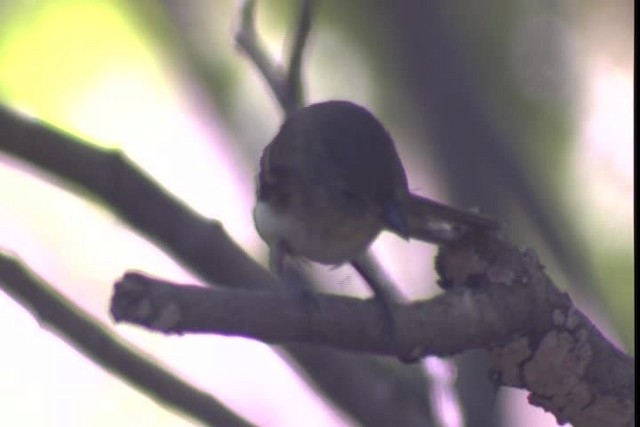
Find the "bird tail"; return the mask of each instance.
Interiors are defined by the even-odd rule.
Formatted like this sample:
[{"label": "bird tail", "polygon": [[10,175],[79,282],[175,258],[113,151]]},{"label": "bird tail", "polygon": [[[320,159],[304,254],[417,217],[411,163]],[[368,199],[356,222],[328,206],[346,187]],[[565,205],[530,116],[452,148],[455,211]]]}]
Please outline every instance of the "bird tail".
[{"label": "bird tail", "polygon": [[497,229],[502,226],[497,220],[477,213],[461,210],[411,193],[405,204],[405,212],[408,228],[408,237],[440,244],[450,242],[457,239],[463,229]]}]

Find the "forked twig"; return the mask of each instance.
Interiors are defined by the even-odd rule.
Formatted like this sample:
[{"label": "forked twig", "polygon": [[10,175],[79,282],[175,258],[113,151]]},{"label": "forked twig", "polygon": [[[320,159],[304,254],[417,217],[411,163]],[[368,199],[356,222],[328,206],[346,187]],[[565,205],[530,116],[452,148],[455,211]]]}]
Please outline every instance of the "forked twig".
[{"label": "forked twig", "polygon": [[304,105],[304,86],[302,80],[302,65],[305,48],[311,28],[313,5],[311,0],[303,0],[301,6],[297,22],[297,26],[291,44],[291,50],[287,72],[288,72],[286,83],[287,97],[287,105],[298,107]]},{"label": "forked twig", "polygon": [[286,70],[274,63],[269,57],[257,34],[255,20],[256,0],[243,0],[241,8],[240,23],[235,35],[236,44],[254,64],[265,80],[284,112],[288,114],[304,104],[302,84],[301,83],[303,56],[306,44],[311,27],[312,0],[303,0],[302,2],[296,30],[292,39],[290,56]]}]

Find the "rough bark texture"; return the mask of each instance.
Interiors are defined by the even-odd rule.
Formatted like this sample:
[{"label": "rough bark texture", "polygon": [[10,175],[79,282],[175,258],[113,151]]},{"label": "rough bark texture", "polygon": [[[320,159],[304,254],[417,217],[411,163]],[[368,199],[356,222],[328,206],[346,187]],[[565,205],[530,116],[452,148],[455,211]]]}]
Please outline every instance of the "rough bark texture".
[{"label": "rough bark texture", "polygon": [[167,283],[135,273],[126,274],[116,285],[111,309],[115,320],[132,322],[166,333],[206,332],[249,337],[272,343],[307,343],[382,355],[402,355],[413,359],[428,355],[446,356],[477,348],[489,350],[495,383],[529,390],[531,403],[553,413],[560,423],[569,422],[576,426],[631,426],[634,415],[635,380],[634,361],[611,344],[572,303],[568,295],[557,289],[531,249],[521,251],[498,236],[487,234],[470,236],[457,244],[441,249],[436,262],[442,285],[448,290],[436,298],[393,307],[397,337],[390,341],[378,304],[372,300],[317,294],[305,301],[283,292],[228,291]]}]

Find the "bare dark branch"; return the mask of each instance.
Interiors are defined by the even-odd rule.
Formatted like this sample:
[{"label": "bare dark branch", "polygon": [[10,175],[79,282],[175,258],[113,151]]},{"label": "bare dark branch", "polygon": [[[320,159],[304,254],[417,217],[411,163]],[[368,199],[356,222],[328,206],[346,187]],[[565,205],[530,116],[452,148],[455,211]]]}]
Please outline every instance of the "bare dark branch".
[{"label": "bare dark branch", "polygon": [[245,0],[242,2],[240,23],[235,36],[237,46],[245,53],[254,64],[270,87],[271,91],[285,111],[288,112],[296,106],[289,105],[286,86],[287,80],[283,71],[272,62],[265,50],[257,34],[255,23],[255,18],[256,0]]},{"label": "bare dark branch", "polygon": [[264,78],[283,111],[287,114],[304,105],[302,78],[302,69],[305,47],[311,27],[313,0],[302,0],[296,28],[291,44],[291,49],[288,67],[285,71],[273,61],[266,52],[258,35],[255,24],[255,16],[256,0],[244,0],[242,3],[240,24],[236,33],[235,39],[238,46],[254,64]]},{"label": "bare dark branch", "polygon": [[118,151],[101,149],[70,135],[52,129],[38,122],[23,120],[4,108],[0,108],[0,151],[16,156],[63,180],[76,189],[108,206],[127,224],[153,239],[183,263],[210,282],[226,286],[247,286],[257,288],[264,286],[278,287],[278,282],[230,239],[219,222],[202,218],[163,190]]},{"label": "bare dark branch", "polygon": [[313,8],[313,0],[301,0],[300,10],[295,31],[291,45],[291,50],[287,72],[286,89],[287,99],[286,106],[290,107],[286,109],[287,113],[293,111],[289,108],[298,108],[304,105],[304,86],[302,80],[302,71],[303,59],[306,45],[311,28]]},{"label": "bare dark branch", "polygon": [[252,425],[240,418],[211,396],[191,386],[169,372],[159,367],[157,361],[151,361],[132,350],[111,335],[98,321],[82,310],[31,272],[26,270],[14,259],[0,253],[0,285],[8,294],[28,308],[37,319],[86,356],[107,370],[154,399],[161,405],[170,407],[209,425],[248,427]]},{"label": "bare dark branch", "polygon": [[[25,121],[4,108],[0,108],[0,151],[17,157],[63,181],[67,185],[104,204],[128,224],[153,240],[186,266],[210,283],[237,289],[248,287],[252,289],[282,289],[280,283],[231,241],[217,222],[204,219],[167,194],[119,153],[100,149],[87,142],[34,121]],[[380,362],[374,358],[356,357],[330,349],[309,351],[305,346],[287,346],[286,350],[311,379],[329,396],[347,412],[364,425],[375,427],[389,425],[390,419],[394,419],[404,426],[423,426],[431,416],[423,394],[409,393],[418,386],[404,381],[390,381],[380,378]],[[414,381],[421,376],[419,367],[403,367],[403,372],[412,372],[406,379]],[[358,392],[353,392],[356,383]],[[379,392],[383,386],[385,393]]]}]

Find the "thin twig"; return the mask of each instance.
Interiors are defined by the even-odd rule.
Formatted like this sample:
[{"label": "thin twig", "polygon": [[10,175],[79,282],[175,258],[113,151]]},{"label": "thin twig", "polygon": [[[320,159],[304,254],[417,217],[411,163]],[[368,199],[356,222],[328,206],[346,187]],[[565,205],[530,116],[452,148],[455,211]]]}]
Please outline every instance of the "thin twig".
[{"label": "thin twig", "polygon": [[302,80],[302,68],[305,49],[311,27],[313,8],[313,0],[301,0],[300,12],[298,17],[296,30],[291,45],[291,50],[287,72],[287,82],[286,86],[287,102],[287,113],[291,112],[291,107],[298,108],[304,105],[304,86]]},{"label": "thin twig", "polygon": [[376,302],[381,311],[385,326],[389,342],[391,342],[396,351],[396,355],[402,360],[415,362],[417,360],[411,360],[408,354],[404,352],[401,344],[398,339],[399,333],[397,322],[395,317],[394,306],[403,301],[403,297],[396,286],[392,283],[371,251],[369,249],[350,262],[352,266],[369,286],[374,294]]},{"label": "thin twig", "polygon": [[391,302],[400,304],[406,302],[405,296],[400,292],[398,287],[393,282],[384,269],[382,269],[379,262],[371,251],[366,251],[353,260],[352,264],[357,271],[368,281],[376,282],[376,286],[380,288],[377,290],[373,290],[376,295],[384,296],[385,299]]},{"label": "thin twig", "polygon": [[242,2],[240,24],[235,36],[236,43],[254,64],[264,78],[283,111],[288,114],[304,105],[304,100],[302,80],[302,68],[305,48],[311,28],[313,0],[301,0],[301,4],[296,27],[291,44],[291,50],[287,69],[285,71],[270,59],[257,34],[255,19],[256,0],[246,0]]},{"label": "thin twig", "polygon": [[174,375],[158,366],[157,361],[151,361],[141,355],[139,350],[133,351],[110,334],[98,321],[55,290],[32,272],[27,270],[14,258],[0,253],[0,283],[9,295],[31,310],[34,317],[54,331],[83,354],[102,367],[156,400],[159,404],[173,408],[208,425],[217,425],[247,427],[252,425],[239,417],[214,398],[190,385]]},{"label": "thin twig", "polygon": [[278,102],[286,111],[289,111],[288,105],[286,85],[286,79],[283,71],[272,62],[266,52],[257,34],[255,22],[255,18],[256,0],[243,0],[241,8],[240,23],[237,31],[235,35],[235,40],[237,45],[249,58],[252,61],[264,78]]}]

